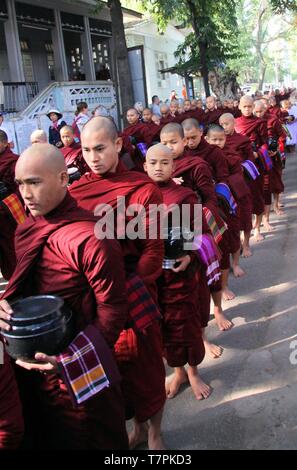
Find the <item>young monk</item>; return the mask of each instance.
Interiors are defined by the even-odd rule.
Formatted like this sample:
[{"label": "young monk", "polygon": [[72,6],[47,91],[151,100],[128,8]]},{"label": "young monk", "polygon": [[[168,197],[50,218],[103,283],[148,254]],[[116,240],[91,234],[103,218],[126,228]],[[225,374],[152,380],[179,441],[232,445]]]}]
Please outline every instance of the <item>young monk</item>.
[{"label": "young monk", "polygon": [[[92,171],[71,186],[70,191],[74,198],[78,201],[79,205],[93,212],[99,204],[107,204],[117,210],[118,197],[125,197],[125,211],[123,217],[123,229],[127,227],[131,217],[128,216],[126,209],[133,204],[141,204],[145,209],[144,218],[146,222],[145,238],[130,239],[127,235],[121,242],[128,272],[139,280],[138,284],[143,282],[148,290],[147,298],[152,297],[156,302],[156,282],[162,271],[162,262],[164,251],[163,239],[149,239],[149,226],[157,222],[150,217],[149,208],[150,204],[159,204],[163,201],[160,191],[146,175],[125,170],[119,161],[119,154],[121,150],[122,142],[113,123],[109,119],[102,117],[96,117],[87,123],[82,132],[81,136],[83,156]],[[148,441],[148,445],[151,450],[164,448],[161,436],[161,425],[163,408],[166,400],[165,384],[165,372],[162,358],[161,335],[158,321],[159,317],[153,318],[145,329],[136,330],[137,358],[120,364],[120,368],[123,378],[123,389],[127,407],[133,411],[134,419],[134,427],[129,437],[130,447],[133,448],[142,442]],[[149,430],[145,424],[149,419]]]},{"label": "young monk", "polygon": [[[17,364],[25,370],[44,372],[41,377],[31,372],[24,375],[29,382],[29,402],[33,414],[43,416],[42,437],[42,447],[81,449],[120,449],[128,447],[125,425],[123,401],[119,384],[119,376],[111,351],[127,319],[127,301],[124,269],[120,246],[116,240],[97,239],[94,234],[96,219],[87,211],[78,208],[77,204],[67,191],[68,176],[63,157],[59,150],[49,144],[37,144],[27,149],[18,160],[16,168],[16,180],[25,203],[31,214],[18,228],[15,239],[17,258],[17,266],[3,296],[6,300],[0,301],[0,320],[7,331],[11,327],[2,323],[14,316],[8,302],[21,296],[48,294],[60,295],[72,311],[76,338],[59,356],[48,356],[41,351],[35,355],[36,364],[18,360]],[[75,359],[72,351],[81,351],[91,347],[105,365],[105,360],[97,344],[103,344],[106,339],[105,354],[111,366],[109,378],[110,385],[98,395],[97,379],[106,375],[95,373],[100,364],[84,356],[85,366],[81,367],[80,357]],[[31,390],[38,390],[41,402],[32,407]],[[70,360],[74,366],[70,381],[67,369]],[[82,381],[88,367],[95,375],[89,374],[87,382]],[[71,396],[79,407],[73,408]]]},{"label": "young monk", "polygon": [[4,182],[9,192],[16,192],[15,175],[15,169],[16,163],[18,159],[18,155],[14,154],[11,150],[9,146],[7,134],[4,131],[0,130],[0,181]]},{"label": "young monk", "polygon": [[[235,132],[235,117],[230,113],[226,113],[221,116],[219,121],[225,132],[226,138],[224,146],[224,151],[227,157],[229,155],[231,159],[235,156],[239,158],[241,163],[247,160],[251,160],[254,164],[254,157],[251,144],[248,138]],[[240,205],[239,213],[240,217],[240,228],[243,232],[244,236],[242,246],[242,257],[250,257],[252,254],[250,247],[250,239],[252,227],[252,222],[253,204],[251,191],[253,188],[254,181],[249,180],[245,182],[249,188],[249,192]]]},{"label": "young monk", "polygon": [[153,116],[151,109],[149,108],[144,108],[142,115],[142,119],[144,123],[151,123],[152,121],[152,114]]},{"label": "young monk", "polygon": [[72,126],[64,126],[60,131],[61,140],[64,146],[60,150],[64,157],[66,166],[69,168],[74,167],[78,168],[81,174],[85,174],[84,173],[89,170],[82,156],[81,144],[76,142],[75,141],[75,132]]},{"label": "young monk", "polygon": [[[227,161],[222,151],[217,146],[209,144],[203,136],[198,122],[192,118],[183,122],[183,126],[186,142],[187,140],[187,154],[194,156],[198,156],[206,161],[211,168],[212,178],[215,183],[223,182],[228,184],[229,172]],[[222,253],[221,266],[222,272],[226,273],[230,268],[229,234],[227,230],[223,235],[223,238],[220,242],[220,249]],[[227,287],[224,281],[224,292],[214,298],[214,293],[213,298],[216,309],[222,316],[222,308],[221,304],[222,294],[225,300],[231,300],[234,295]],[[224,317],[220,317],[222,322],[220,329],[229,329],[232,327],[232,323]]]},{"label": "young monk", "polygon": [[[238,216],[228,216],[228,221],[227,223],[229,230],[230,249],[233,260],[232,266],[233,272],[235,277],[242,277],[245,273],[239,265],[240,253],[240,237],[239,232],[243,224],[244,227],[245,221],[241,224],[242,213],[249,218],[250,228],[246,236],[249,240],[249,236],[251,228],[252,210],[250,192],[248,187],[245,182],[241,165],[241,158],[225,146],[227,137],[223,127],[213,125],[208,129],[207,138],[206,136],[208,142],[217,146],[222,149],[227,159],[230,173],[228,180],[229,185],[238,205]],[[219,119],[222,119],[225,114]]]},{"label": "young monk", "polygon": [[[163,317],[162,322],[162,327],[164,354],[170,367],[174,367],[174,378],[166,384],[167,397],[172,398],[177,394],[182,384],[189,381],[195,396],[199,400],[210,396],[210,387],[203,382],[198,373],[198,365],[202,362],[205,352],[203,343],[197,302],[197,298],[194,294],[197,289],[197,283],[195,274],[198,270],[198,264],[197,253],[190,251],[185,251],[183,255],[175,260],[177,264],[168,268],[164,264],[162,275],[159,281],[159,300]],[[180,209],[180,217],[179,224],[182,228],[181,212],[182,205],[187,205],[191,207],[191,226],[187,229],[193,231],[194,227],[194,205],[198,203],[197,196],[189,189],[175,183],[172,179],[174,168],[173,152],[167,147],[161,144],[157,144],[148,150],[144,167],[149,177],[159,186],[163,196],[163,202],[165,206],[165,212],[168,217],[170,212],[172,213],[172,204]],[[188,363],[188,370],[184,368]]]},{"label": "young monk", "polygon": [[[22,411],[18,389],[10,359],[5,353],[4,355],[4,363],[0,367],[0,450],[16,450],[21,443],[24,431],[24,427]],[[0,328],[7,326],[0,319]]]},{"label": "young monk", "polygon": [[222,108],[217,107],[217,103],[215,97],[211,96],[210,96],[206,98],[206,106],[205,121],[205,125],[207,126],[211,124],[218,124],[219,122],[219,117],[226,111],[221,107]]},{"label": "young monk", "polygon": [[[274,230],[274,227],[270,223],[270,213],[272,201],[271,182],[271,170],[266,170],[264,173],[264,201],[265,205],[264,210],[263,221],[264,229],[269,232]],[[263,101],[264,100],[257,100],[254,104],[254,108],[253,112],[256,117],[265,121],[267,129],[267,144],[268,142],[268,116],[266,113],[267,108]]]},{"label": "young monk", "polygon": [[[164,127],[160,134],[161,143],[168,146],[172,150],[174,158],[178,167],[178,171],[175,171],[174,176],[185,178],[186,185],[195,191],[200,191],[200,178],[205,181],[203,174],[207,165],[202,166],[201,160],[194,161],[197,157],[192,158],[191,164],[184,156],[188,156],[187,152],[185,153],[186,138],[184,135],[183,127],[176,123],[171,123]],[[233,324],[224,316],[222,308],[222,290],[221,283],[218,282],[211,285],[211,292],[214,303],[214,313],[217,325],[220,330],[226,330],[231,328]],[[208,172],[208,185],[206,191],[209,191],[209,202],[213,201],[211,205],[211,210],[215,218],[219,223],[219,218],[217,213],[218,209],[217,210],[213,197],[216,201],[216,196],[211,193],[211,177]],[[220,354],[220,350],[215,351],[211,345],[210,351],[216,358]],[[201,140],[202,132],[196,120],[186,120],[196,122],[198,127],[199,137]],[[206,299],[205,289],[207,293],[207,285],[203,290]],[[205,344],[205,348],[209,348],[209,344]],[[209,304],[205,305],[206,309],[209,308]],[[207,326],[208,319],[203,326]],[[214,186],[212,186],[212,190],[214,191]],[[201,168],[205,169],[201,172]],[[184,123],[188,124],[185,120]],[[205,200],[207,197],[205,194]],[[200,167],[200,172],[198,169]]]},{"label": "young monk", "polygon": [[260,173],[260,177],[256,181],[254,189],[254,206],[253,211],[256,216],[256,220],[254,226],[254,239],[258,242],[262,241],[264,238],[260,231],[261,224],[264,212],[264,172],[260,164],[258,152],[262,145],[267,145],[267,126],[264,120],[258,118],[253,115],[254,99],[246,94],[240,101],[240,108],[242,116],[236,119],[235,124],[235,131],[248,137],[254,148],[255,163]]}]

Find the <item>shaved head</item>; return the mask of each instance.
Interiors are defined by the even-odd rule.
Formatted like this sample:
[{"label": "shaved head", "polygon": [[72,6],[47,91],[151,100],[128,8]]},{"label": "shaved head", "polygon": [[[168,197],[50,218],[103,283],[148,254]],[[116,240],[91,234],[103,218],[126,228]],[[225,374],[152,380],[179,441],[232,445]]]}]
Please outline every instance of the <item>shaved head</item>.
[{"label": "shaved head", "polygon": [[253,112],[253,106],[254,102],[253,98],[248,95],[244,95],[240,100],[239,108],[241,111],[243,116],[246,117],[252,116]]},{"label": "shaved head", "polygon": [[252,97],[248,95],[245,95],[241,97],[240,101],[240,105],[244,103],[249,103],[253,104],[254,102],[253,98]]},{"label": "shaved head", "polygon": [[225,113],[220,117],[219,122],[222,127],[224,130],[226,135],[231,135],[234,133],[235,125],[235,119],[232,113]]},{"label": "shaved head", "polygon": [[258,118],[262,118],[264,115],[266,111],[266,107],[262,100],[258,100],[254,102],[254,109],[253,111],[254,115],[258,117]]},{"label": "shaved head", "polygon": [[[85,124],[81,134],[81,139],[83,143],[84,137],[88,136],[94,132],[102,130],[106,136],[108,138],[112,141],[115,141],[118,137],[118,132],[116,127],[114,123],[110,118],[101,116],[97,116],[89,120],[89,121]],[[136,113],[138,112],[133,108]]]},{"label": "shaved head", "polygon": [[229,113],[225,113],[220,117],[219,121],[224,120],[230,120],[235,121],[235,119],[233,115],[234,114]]},{"label": "shaved head", "polygon": [[34,131],[33,131],[30,137],[31,144],[42,143],[47,143],[47,135],[45,131],[43,130],[38,129]]},{"label": "shaved head", "polygon": [[164,136],[166,134],[175,133],[179,135],[182,139],[184,136],[183,128],[180,124],[172,122],[165,125],[162,129],[160,135],[160,137]]},{"label": "shaved head", "polygon": [[148,175],[154,182],[159,183],[168,182],[171,178],[175,167],[174,164],[174,155],[172,150],[168,146],[161,144],[157,144],[149,148],[146,156],[146,160],[144,164],[144,168]]},{"label": "shaved head", "polygon": [[23,152],[17,161],[15,173],[16,181],[19,185],[19,189],[26,206],[27,206],[33,216],[46,215],[57,207],[62,201],[66,195],[68,180],[68,176],[64,158],[61,152],[54,145],[36,143]]},{"label": "shaved head", "polygon": [[184,131],[189,131],[193,129],[200,129],[200,127],[199,123],[196,119],[192,118],[187,118],[189,119],[185,119],[182,123],[182,127]]}]

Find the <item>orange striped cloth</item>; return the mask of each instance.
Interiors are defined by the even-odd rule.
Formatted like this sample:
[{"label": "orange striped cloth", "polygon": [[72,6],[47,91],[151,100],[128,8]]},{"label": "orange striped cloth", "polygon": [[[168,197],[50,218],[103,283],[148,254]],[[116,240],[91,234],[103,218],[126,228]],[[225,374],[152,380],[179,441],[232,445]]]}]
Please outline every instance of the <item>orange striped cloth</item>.
[{"label": "orange striped cloth", "polygon": [[17,195],[13,193],[2,200],[2,201],[10,213],[17,223],[18,224],[20,224],[24,222],[27,216],[20,200]]}]

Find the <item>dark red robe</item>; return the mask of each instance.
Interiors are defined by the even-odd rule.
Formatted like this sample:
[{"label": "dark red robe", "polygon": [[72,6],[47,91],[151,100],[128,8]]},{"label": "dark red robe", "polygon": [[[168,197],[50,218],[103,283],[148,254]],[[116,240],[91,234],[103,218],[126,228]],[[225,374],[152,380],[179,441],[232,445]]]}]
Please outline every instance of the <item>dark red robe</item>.
[{"label": "dark red robe", "polygon": [[[115,173],[106,174],[102,176],[98,176],[93,173],[86,174],[77,182],[70,187],[70,192],[82,207],[94,212],[98,204],[107,204],[116,209],[118,197],[125,197],[125,207],[135,204],[140,204],[146,208],[146,239],[131,240],[127,239],[121,240],[127,270],[137,273],[144,282],[156,302],[156,281],[162,272],[162,262],[164,254],[164,243],[160,238],[154,239],[149,239],[149,229],[151,221],[149,214],[149,204],[162,204],[162,196],[159,189],[146,175],[125,170],[120,163]],[[127,405],[139,421],[144,422],[158,412],[164,405],[166,398],[164,383],[165,383],[165,372],[162,357],[161,335],[159,326],[156,322],[146,329],[146,336],[140,334],[137,338],[138,356],[134,362],[120,364],[120,370],[123,376],[123,389]],[[124,223],[125,227],[133,217],[129,216],[125,213]]]},{"label": "dark red robe", "polygon": [[23,435],[24,427],[22,411],[17,384],[9,357],[4,353],[4,364],[0,365],[0,450],[14,450],[18,448],[21,442]]},{"label": "dark red robe", "polygon": [[[159,301],[163,317],[162,322],[162,329],[164,353],[168,363],[171,367],[180,367],[188,364],[192,366],[196,366],[202,362],[205,354],[199,315],[197,274],[200,278],[198,271],[198,260],[195,252],[184,252],[191,256],[191,263],[185,271],[179,273],[175,273],[169,269],[163,269],[163,273],[158,282],[159,292]],[[198,204],[198,200],[194,192],[189,189],[171,182],[159,184],[163,197],[163,201],[165,205],[175,204],[181,207],[182,204],[188,204],[194,207],[194,204]],[[203,230],[208,230],[205,226]]]},{"label": "dark red robe", "polygon": [[[16,234],[16,251],[18,264],[3,297],[10,300],[21,295],[53,294],[61,296],[74,313],[74,328],[77,333],[84,330],[90,324],[99,329],[111,349],[127,321],[127,302],[124,269],[120,245],[114,240],[98,240],[94,235],[95,219],[89,212],[78,208],[74,199],[68,193],[60,205],[44,217],[35,217],[29,216],[23,224],[19,225]],[[71,398],[63,379],[57,375],[42,375],[22,370],[20,383],[23,393],[24,405],[32,411],[32,422],[36,422],[36,417],[41,416],[42,428],[31,430],[42,436],[41,446],[59,448],[84,449],[126,449],[128,444],[126,435],[124,403],[119,384],[111,386],[74,409]],[[30,427],[31,418],[26,424]],[[48,440],[43,433],[48,433]]]},{"label": "dark red robe", "polygon": [[87,171],[89,171],[89,170],[88,166],[83,158],[82,153],[82,151],[80,143],[77,143],[73,142],[70,146],[64,147],[60,149],[64,157],[66,166],[70,168],[70,167],[74,167],[78,168],[81,174],[83,174]]},{"label": "dark red robe", "polygon": [[221,116],[227,112],[230,112],[230,110],[227,111],[227,110],[223,108],[218,108],[220,109],[215,109],[211,111],[207,110],[205,113],[204,120],[204,124],[206,127],[212,124],[219,124],[219,120]]},{"label": "dark red robe", "polygon": [[[267,125],[265,120],[252,116],[247,117],[243,116],[236,119],[235,124],[235,130],[239,133],[248,137],[253,146],[256,152],[262,145],[267,144],[268,136]],[[253,200],[253,213],[260,216],[264,211],[264,176],[258,161],[258,158],[255,162],[260,172],[260,176],[256,180],[253,188],[251,188],[252,192]]]},{"label": "dark red robe", "polygon": [[201,158],[207,162],[211,169],[213,178],[216,183],[223,182],[227,182],[229,174],[227,162],[223,152],[222,152],[220,148],[215,145],[211,145],[202,137],[201,141],[196,149],[190,149],[186,147],[186,155],[197,156]]},{"label": "dark red robe", "polygon": [[[269,112],[267,114],[266,112],[267,120],[268,136],[277,140],[280,146],[284,149],[285,147],[287,135],[278,116]],[[270,174],[270,189],[273,194],[279,194],[284,192],[284,186],[282,178],[282,164],[281,157],[278,151],[277,155],[271,157],[273,163],[273,167]]]}]

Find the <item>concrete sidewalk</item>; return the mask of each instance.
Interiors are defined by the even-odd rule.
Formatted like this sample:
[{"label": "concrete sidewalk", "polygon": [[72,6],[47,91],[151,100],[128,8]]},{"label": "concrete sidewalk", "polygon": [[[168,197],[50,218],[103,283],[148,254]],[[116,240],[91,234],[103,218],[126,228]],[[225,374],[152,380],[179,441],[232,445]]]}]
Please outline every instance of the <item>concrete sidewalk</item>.
[{"label": "concrete sidewalk", "polygon": [[279,217],[272,215],[271,220],[275,230],[271,233],[265,233],[265,241],[252,245],[253,257],[242,260],[241,264],[248,274],[240,280],[230,276],[230,288],[237,294],[237,298],[224,304],[226,314],[236,324],[230,332],[219,332],[212,320],[208,329],[209,337],[224,348],[224,355],[219,359],[206,358],[200,369],[201,377],[213,387],[213,394],[206,400],[196,401],[188,385],[173,399],[167,401],[164,417],[163,434],[165,443],[168,449],[297,449],[297,365],[290,364],[290,343],[297,338],[297,154],[288,154],[285,176],[286,190],[284,200],[286,215]]}]

